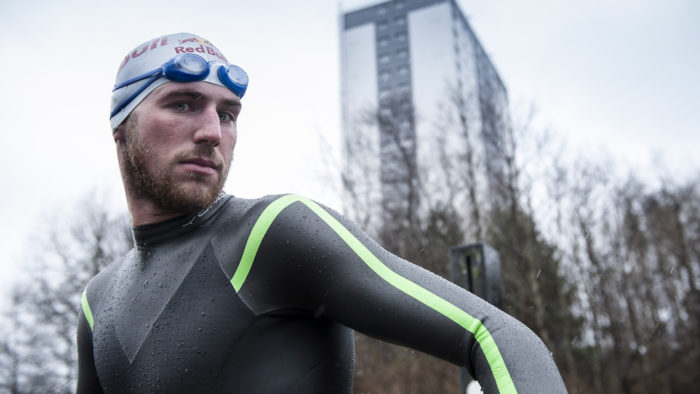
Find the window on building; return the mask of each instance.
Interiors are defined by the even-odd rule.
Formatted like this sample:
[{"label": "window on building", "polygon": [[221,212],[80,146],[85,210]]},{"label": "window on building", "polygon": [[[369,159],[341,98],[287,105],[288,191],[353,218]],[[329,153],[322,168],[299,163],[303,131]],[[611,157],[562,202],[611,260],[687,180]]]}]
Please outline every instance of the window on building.
[{"label": "window on building", "polygon": [[389,38],[385,36],[378,38],[378,44],[380,48],[387,48],[389,44]]},{"label": "window on building", "polygon": [[405,33],[400,33],[396,35],[396,41],[400,43],[405,43],[407,38]]},{"label": "window on building", "polygon": [[406,59],[408,56],[408,52],[407,48],[402,48],[398,50],[397,51],[397,55],[399,59]]},{"label": "window on building", "polygon": [[396,10],[403,10],[404,8],[404,1],[402,0],[396,0],[394,4]]},{"label": "window on building", "polygon": [[395,25],[399,27],[401,27],[405,26],[406,22],[406,21],[405,17],[397,17],[394,21]]},{"label": "window on building", "polygon": [[379,74],[380,80],[382,82],[388,82],[391,77],[391,72],[388,70],[381,70]]},{"label": "window on building", "polygon": [[388,53],[384,53],[379,56],[379,63],[382,64],[386,64],[390,62],[391,61],[391,57]]},{"label": "window on building", "polygon": [[386,31],[388,28],[388,21],[384,20],[377,22],[377,28],[379,32]]},{"label": "window on building", "polygon": [[391,92],[389,91],[381,91],[379,95],[379,99],[380,105],[389,105],[389,104],[391,101]]},{"label": "window on building", "polygon": [[391,90],[389,89],[381,89],[379,92],[379,98],[380,100],[384,100],[388,99],[391,95]]},{"label": "window on building", "polygon": [[408,75],[408,66],[404,65],[398,67],[397,71],[400,76],[404,77]]}]

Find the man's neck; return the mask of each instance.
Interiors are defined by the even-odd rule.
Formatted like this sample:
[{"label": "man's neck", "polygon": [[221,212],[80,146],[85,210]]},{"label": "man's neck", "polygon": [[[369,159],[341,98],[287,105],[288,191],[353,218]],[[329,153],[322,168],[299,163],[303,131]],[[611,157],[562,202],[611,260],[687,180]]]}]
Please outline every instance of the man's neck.
[{"label": "man's neck", "polygon": [[183,215],[186,212],[175,211],[164,209],[149,200],[144,200],[136,198],[127,198],[128,207],[131,217],[132,226],[139,226],[157,223]]}]

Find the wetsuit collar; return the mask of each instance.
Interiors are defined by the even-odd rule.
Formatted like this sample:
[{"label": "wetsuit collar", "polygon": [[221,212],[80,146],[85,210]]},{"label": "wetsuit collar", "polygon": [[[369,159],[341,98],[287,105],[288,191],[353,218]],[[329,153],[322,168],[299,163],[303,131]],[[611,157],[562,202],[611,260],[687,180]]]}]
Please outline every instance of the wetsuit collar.
[{"label": "wetsuit collar", "polygon": [[186,214],[158,223],[132,227],[132,234],[136,247],[140,249],[162,243],[180,235],[188,233],[200,227],[209,221],[213,217],[215,213],[221,209],[229,199],[233,197],[222,192],[214,203],[207,208],[195,214]]}]

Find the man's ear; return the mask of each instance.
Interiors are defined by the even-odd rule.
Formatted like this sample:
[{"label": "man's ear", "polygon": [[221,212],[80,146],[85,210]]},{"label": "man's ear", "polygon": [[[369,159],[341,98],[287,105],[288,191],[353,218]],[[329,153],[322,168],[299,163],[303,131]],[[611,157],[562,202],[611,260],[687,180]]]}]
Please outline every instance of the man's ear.
[{"label": "man's ear", "polygon": [[132,113],[128,115],[116,129],[113,133],[113,137],[116,144],[125,143],[129,133],[128,130],[133,129],[136,121],[135,113]]},{"label": "man's ear", "polygon": [[113,136],[115,143],[120,144],[118,143],[123,143],[125,140],[125,130],[124,123],[122,123],[122,124],[118,126],[116,130],[114,131]]}]

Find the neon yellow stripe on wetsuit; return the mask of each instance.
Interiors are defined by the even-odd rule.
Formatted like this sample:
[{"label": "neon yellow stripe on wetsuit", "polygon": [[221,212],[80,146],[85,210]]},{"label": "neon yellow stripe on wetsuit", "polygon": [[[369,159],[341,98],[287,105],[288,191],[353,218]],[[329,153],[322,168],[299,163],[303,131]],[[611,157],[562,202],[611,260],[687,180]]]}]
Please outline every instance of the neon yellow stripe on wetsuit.
[{"label": "neon yellow stripe on wetsuit", "polygon": [[405,278],[397,274],[385,265],[339,222],[325,210],[309,199],[296,195],[286,195],[272,202],[263,212],[255,224],[248,239],[240,262],[231,280],[232,285],[237,293],[247,278],[261,243],[270,226],[282,210],[296,201],[303,203],[329,225],[364,262],[371,269],[384,280],[396,288],[453,321],[474,335],[482,350],[490,367],[500,393],[518,393],[500,352],[493,338],[482,322],[470,315],[453,304]]},{"label": "neon yellow stripe on wetsuit", "polygon": [[81,301],[82,309],[91,330],[92,332],[94,323],[93,318],[92,312],[87,299],[87,289],[86,287],[82,295]]}]

